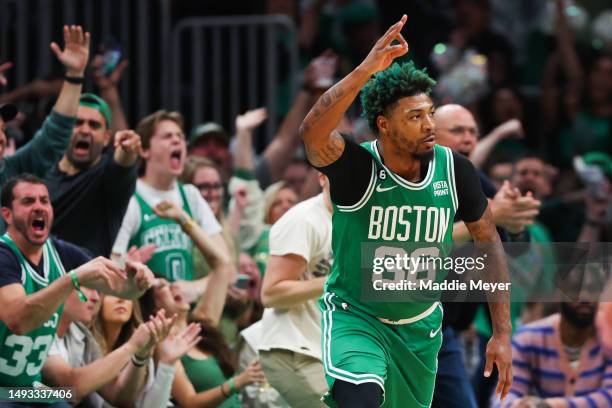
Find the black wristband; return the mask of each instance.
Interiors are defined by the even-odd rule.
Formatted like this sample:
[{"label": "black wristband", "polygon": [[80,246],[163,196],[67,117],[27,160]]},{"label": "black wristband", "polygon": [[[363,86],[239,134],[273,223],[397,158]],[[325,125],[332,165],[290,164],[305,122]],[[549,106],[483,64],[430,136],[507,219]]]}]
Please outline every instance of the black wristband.
[{"label": "black wristband", "polygon": [[84,76],[78,77],[76,77],[65,75],[64,78],[65,81],[70,83],[73,84],[83,84],[85,80],[85,78]]},{"label": "black wristband", "polygon": [[143,367],[148,361],[148,359],[142,359],[138,357],[135,355],[133,355],[131,359],[132,363],[137,367]]}]

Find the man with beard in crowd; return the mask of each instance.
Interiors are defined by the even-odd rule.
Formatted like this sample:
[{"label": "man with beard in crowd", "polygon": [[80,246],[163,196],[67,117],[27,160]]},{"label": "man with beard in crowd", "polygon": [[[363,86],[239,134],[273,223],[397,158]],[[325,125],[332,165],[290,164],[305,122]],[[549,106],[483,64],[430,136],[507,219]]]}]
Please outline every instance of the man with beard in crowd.
[{"label": "man with beard in crowd", "polygon": [[80,99],[76,123],[69,146],[59,163],[47,174],[46,179],[56,216],[52,231],[58,237],[86,248],[95,256],[109,256],[130,198],[134,192],[137,175],[136,163],[140,146],[140,137],[132,130],[117,131],[113,143],[114,149],[105,150],[113,139],[110,132],[111,120],[111,112],[105,101],[93,94],[83,94]]},{"label": "man with beard in crowd", "polygon": [[[0,106],[0,183],[18,174],[29,173],[43,178],[61,156],[68,142],[77,111],[79,96],[81,95],[84,71],[89,57],[90,37],[89,33],[83,31],[82,26],[64,26],[63,30],[64,38],[64,47],[63,51],[56,43],[51,43],[51,49],[66,70],[64,81],[56,102],[51,112],[40,129],[28,144],[19,149],[12,156],[4,157],[7,140],[5,132],[5,124],[15,118],[18,112],[16,106],[8,104]],[[4,221],[0,220],[0,233],[4,232],[6,227]]]},{"label": "man with beard in crowd", "polygon": [[136,298],[152,285],[153,279],[151,271],[140,263],[128,263],[125,272],[110,260],[100,257],[92,260],[79,248],[66,242],[50,237],[50,227],[53,221],[53,212],[47,188],[39,178],[26,174],[9,179],[3,186],[1,198],[2,216],[8,226],[7,233],[0,237],[0,325],[0,387],[32,387],[41,382],[41,369],[45,362],[63,310],[63,304],[74,289],[78,290],[80,299],[86,300],[80,286],[123,297]]},{"label": "man with beard in crowd", "polygon": [[602,408],[612,406],[612,360],[606,358],[597,335],[594,320],[598,305],[593,299],[577,299],[578,301],[564,302],[560,304],[560,312],[527,325],[517,331],[513,338],[512,344],[514,381],[507,399],[500,406],[504,408],[546,408],[569,407],[584,408],[589,407]]}]

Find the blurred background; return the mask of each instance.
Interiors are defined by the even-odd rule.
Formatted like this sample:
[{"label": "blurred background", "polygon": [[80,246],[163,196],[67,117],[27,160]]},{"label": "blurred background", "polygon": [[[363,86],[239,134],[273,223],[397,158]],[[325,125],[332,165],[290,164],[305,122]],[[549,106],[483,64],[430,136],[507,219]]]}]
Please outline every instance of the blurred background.
[{"label": "blurred background", "polygon": [[[63,82],[64,69],[48,47],[51,41],[61,42],[63,24],[80,24],[91,33],[91,66],[86,73],[84,92],[95,92],[105,98],[116,86],[126,119],[120,128],[134,128],[143,117],[159,109],[179,110],[185,117],[185,133],[190,135],[190,154],[199,155],[193,148],[205,134],[215,133],[217,146],[200,154],[213,160],[221,170],[214,185],[224,198],[211,198],[212,184],[202,190],[206,201],[218,200],[226,207],[232,193],[226,189],[231,172],[239,115],[259,107],[267,108],[246,122],[245,130],[254,132],[253,155],[265,152],[274,139],[283,144],[282,163],[267,180],[258,179],[263,190],[273,182],[287,183],[294,195],[282,213],[297,202],[319,193],[319,184],[306,162],[296,129],[320,94],[355,68],[362,61],[382,33],[405,13],[409,18],[402,33],[411,47],[403,61],[413,60],[437,81],[432,96],[438,105],[453,103],[464,105],[475,116],[475,129],[456,129],[457,137],[476,137],[465,153],[495,186],[490,201],[499,208],[495,223],[511,232],[518,224],[521,233],[527,226],[533,245],[526,256],[514,258],[512,268],[524,279],[526,299],[543,281],[552,282],[555,271],[546,270],[547,258],[554,259],[554,242],[609,242],[612,235],[612,9],[611,0],[407,0],[398,1],[302,0],[209,1],[203,0],[0,0],[0,105],[13,102],[19,109],[19,117],[7,124],[8,145],[5,157],[29,141],[50,111]],[[511,407],[586,406],[611,407],[612,356],[612,310],[608,304],[598,310],[593,301],[585,322],[599,343],[589,351],[591,358],[579,376],[598,380],[583,386],[584,394],[600,392],[596,406],[586,400],[540,405],[526,400]],[[493,383],[482,379],[484,348],[491,329],[485,306],[479,305],[478,312],[456,313],[463,323],[448,323],[455,329],[478,406],[490,406]],[[551,363],[550,352],[559,362],[559,356],[519,331],[525,324],[547,318],[559,305],[533,301],[513,302],[513,323],[521,343],[513,343],[515,352],[539,368],[539,357]],[[342,121],[340,130],[360,143],[375,137],[361,116],[359,103],[355,103]],[[521,209],[513,205],[506,181],[519,191],[515,194],[538,201],[528,222],[521,218]],[[239,270],[254,270],[256,279],[265,274],[265,251]],[[257,312],[244,317],[242,310],[233,334],[259,320]],[[278,186],[264,197],[267,215],[277,203]],[[572,363],[587,355],[574,347]],[[610,283],[608,267],[604,272],[604,282]],[[254,303],[262,310],[255,288]],[[241,243],[243,250],[254,243]],[[569,308],[564,316],[574,316]],[[534,374],[534,385],[541,379]]]}]

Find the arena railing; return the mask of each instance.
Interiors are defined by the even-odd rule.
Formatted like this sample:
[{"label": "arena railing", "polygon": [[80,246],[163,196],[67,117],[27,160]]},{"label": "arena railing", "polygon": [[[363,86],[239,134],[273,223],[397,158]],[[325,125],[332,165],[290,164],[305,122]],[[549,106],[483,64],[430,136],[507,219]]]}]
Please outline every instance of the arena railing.
[{"label": "arena railing", "polygon": [[228,126],[239,113],[261,106],[267,107],[270,120],[266,122],[264,130],[266,143],[272,138],[276,130],[276,118],[283,114],[283,101],[291,101],[297,90],[298,52],[295,27],[292,20],[285,16],[275,15],[256,16],[201,17],[182,19],[172,30],[171,52],[172,64],[170,87],[169,91],[173,107],[190,116],[193,125],[206,121],[214,121]]}]

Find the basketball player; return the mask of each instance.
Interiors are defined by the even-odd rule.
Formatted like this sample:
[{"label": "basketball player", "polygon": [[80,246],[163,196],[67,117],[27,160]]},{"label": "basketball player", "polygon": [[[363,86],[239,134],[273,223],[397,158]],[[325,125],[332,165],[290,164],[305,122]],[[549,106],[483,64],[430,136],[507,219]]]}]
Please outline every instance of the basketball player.
[{"label": "basketball player", "polygon": [[[452,242],[452,224],[455,213],[459,212],[476,243],[500,243],[488,205],[473,167],[468,160],[435,143],[434,106],[428,94],[435,82],[411,63],[391,65],[394,59],[407,53],[408,45],[400,33],[406,20],[404,16],[381,37],[361,64],[341,81],[321,96],[302,124],[301,133],[310,163],[329,177],[334,208],[332,242],[334,263],[321,300],[324,367],[330,391],[323,397],[329,406],[356,407],[429,407],[432,399],[437,363],[436,357],[441,344],[442,309],[438,301],[369,301],[362,298],[363,289],[382,275],[362,267],[362,260],[407,254],[399,243],[418,245],[420,252],[435,257],[445,257],[444,244]],[[488,344],[485,376],[489,376],[495,364],[499,372],[498,393],[504,398],[511,385],[510,317],[507,296],[503,295],[498,302],[489,302],[493,324],[493,336]],[[360,90],[364,114],[378,139],[358,146],[334,130]],[[495,282],[507,282],[507,267],[501,245],[495,245],[488,250],[484,273]],[[418,283],[424,272],[431,279],[439,280],[436,269],[406,271],[397,267],[394,282],[409,280]]]}]

